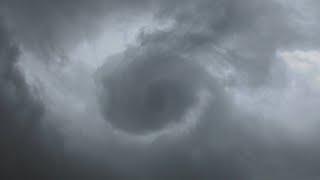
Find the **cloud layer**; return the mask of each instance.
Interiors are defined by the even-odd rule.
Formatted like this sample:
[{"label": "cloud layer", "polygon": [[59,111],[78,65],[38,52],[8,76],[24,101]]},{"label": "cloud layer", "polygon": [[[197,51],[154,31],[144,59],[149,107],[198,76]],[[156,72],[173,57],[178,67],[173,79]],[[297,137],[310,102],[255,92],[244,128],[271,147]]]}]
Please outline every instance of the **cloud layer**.
[{"label": "cloud layer", "polygon": [[[317,169],[320,163],[317,135],[320,115],[316,112],[320,99],[319,89],[291,71],[292,61],[286,53],[295,50],[305,51],[319,48],[319,39],[315,36],[319,29],[317,20],[319,3],[311,0],[289,2],[281,0],[198,0],[168,0],[160,1],[136,0],[132,1],[94,0],[37,1],[0,0],[2,20],[0,31],[0,108],[1,112],[0,129],[3,134],[0,139],[0,176],[9,179],[161,179],[291,179],[316,179],[319,175]],[[137,35],[134,43],[123,48],[122,52],[105,57],[103,65],[93,70],[85,65],[99,60],[98,56],[86,57],[83,64],[70,56],[82,42],[93,43],[98,41],[105,28],[110,29],[121,23],[128,23],[138,17],[145,19],[152,15],[152,28],[142,28]],[[76,57],[81,57],[83,52],[77,52]],[[106,46],[116,42],[103,42]],[[166,24],[163,28],[153,25]],[[59,64],[57,59],[67,60]]]}]

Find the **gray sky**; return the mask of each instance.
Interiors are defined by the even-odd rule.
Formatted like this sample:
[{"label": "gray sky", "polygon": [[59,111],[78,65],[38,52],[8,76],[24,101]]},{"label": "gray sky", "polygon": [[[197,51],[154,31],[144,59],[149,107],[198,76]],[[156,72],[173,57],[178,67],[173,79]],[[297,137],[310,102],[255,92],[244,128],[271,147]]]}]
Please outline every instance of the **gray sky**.
[{"label": "gray sky", "polygon": [[0,139],[0,177],[7,179],[138,179],[144,180],[181,179],[237,179],[314,180],[320,176],[318,169],[320,165],[318,134],[320,126],[320,115],[318,111],[320,104],[320,40],[317,35],[320,29],[318,21],[320,4],[315,0],[296,0],[292,1],[278,0],[161,0],[90,0],[29,0],[0,0],[0,109],[0,130],[3,134]]}]

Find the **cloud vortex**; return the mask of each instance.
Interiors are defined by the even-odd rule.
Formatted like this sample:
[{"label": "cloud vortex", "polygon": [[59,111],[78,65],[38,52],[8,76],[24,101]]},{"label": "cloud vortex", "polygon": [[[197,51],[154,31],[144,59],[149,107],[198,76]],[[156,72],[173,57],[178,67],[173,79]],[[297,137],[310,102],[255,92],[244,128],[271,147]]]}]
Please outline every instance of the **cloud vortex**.
[{"label": "cloud vortex", "polygon": [[[206,107],[203,102],[209,100],[208,96],[204,97],[202,92],[207,92],[208,95],[214,95],[217,100],[218,89],[214,86],[215,82],[214,80],[202,65],[189,59],[172,53],[162,52],[152,52],[154,51],[143,54],[135,53],[135,55],[126,56],[112,60],[100,69],[98,78],[101,85],[99,99],[103,116],[110,123],[112,127],[133,134],[147,134],[163,130],[170,127],[170,125],[187,123],[191,121],[196,121],[202,117],[202,109]],[[192,120],[188,120],[189,116],[197,110],[199,115]],[[115,65],[115,61],[121,62]]]}]

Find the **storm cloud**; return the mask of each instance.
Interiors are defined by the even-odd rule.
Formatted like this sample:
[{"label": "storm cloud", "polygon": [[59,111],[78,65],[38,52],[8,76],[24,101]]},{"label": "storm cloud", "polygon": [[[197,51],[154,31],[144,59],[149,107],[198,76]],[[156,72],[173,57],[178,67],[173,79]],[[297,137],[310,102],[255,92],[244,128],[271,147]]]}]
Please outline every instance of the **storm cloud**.
[{"label": "storm cloud", "polygon": [[[6,179],[170,179],[254,179],[317,179],[320,175],[317,169],[320,164],[318,134],[320,116],[316,109],[320,104],[320,93],[317,79],[311,81],[291,67],[308,69],[310,65],[292,63],[287,54],[302,51],[318,50],[320,43],[316,35],[319,30],[319,3],[312,0],[299,0],[290,2],[282,0],[197,0],[136,0],[132,1],[98,0],[39,1],[0,0],[2,20],[0,31],[0,87],[1,133],[0,176]],[[112,48],[114,44],[121,44],[121,48]],[[320,77],[320,73],[312,72],[314,77]]]},{"label": "storm cloud", "polygon": [[29,88],[23,76],[16,66],[19,55],[19,49],[10,38],[9,32],[3,26],[3,22],[1,22],[0,38],[1,64],[0,86],[1,122],[1,133],[2,133],[0,142],[1,144],[1,173],[9,178],[19,177],[19,173],[27,175],[29,173],[24,170],[32,171],[34,167],[30,167],[35,164],[23,164],[26,162],[33,161],[37,164],[38,157],[34,156],[32,159],[28,159],[35,151],[32,146],[37,146],[37,141],[40,140],[38,132],[40,127],[40,119],[43,113],[43,109],[41,104],[36,97],[31,94],[32,89]]}]

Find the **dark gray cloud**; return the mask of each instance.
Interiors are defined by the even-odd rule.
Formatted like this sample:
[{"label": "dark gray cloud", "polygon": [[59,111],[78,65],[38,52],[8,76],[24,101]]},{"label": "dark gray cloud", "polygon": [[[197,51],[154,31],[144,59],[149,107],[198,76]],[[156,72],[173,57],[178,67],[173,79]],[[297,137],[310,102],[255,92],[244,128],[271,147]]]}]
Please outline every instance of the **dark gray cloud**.
[{"label": "dark gray cloud", "polygon": [[[45,117],[44,119],[45,108],[43,103],[40,98],[39,89],[28,84],[23,74],[17,64],[20,58],[21,52],[18,45],[13,40],[12,35],[5,26],[3,19],[1,19],[0,26],[0,115],[0,130],[1,134],[0,141],[0,179],[37,179],[41,178],[49,179],[69,176],[73,175],[72,170],[75,166],[70,168],[63,154],[63,139],[57,133],[55,129],[45,127]],[[77,170],[81,170],[82,166],[77,166]]]},{"label": "dark gray cloud", "polygon": [[[102,67],[99,73],[98,82],[102,82],[101,97],[102,110],[109,121],[116,127],[135,132],[156,131],[165,128],[168,123],[179,123],[187,112],[186,111],[194,106],[199,100],[198,96],[199,92],[207,90],[214,91],[215,82],[210,79],[210,75],[197,63],[174,54],[170,51],[152,50],[145,50],[137,48],[131,50],[124,55],[124,59],[113,60]],[[217,103],[223,105],[222,101]]]},{"label": "dark gray cloud", "polygon": [[42,158],[40,153],[38,157],[33,155],[36,151],[39,132],[40,122],[43,110],[41,105],[36,98],[32,96],[31,91],[25,81],[24,77],[16,66],[19,55],[19,49],[12,41],[8,32],[1,21],[0,34],[0,110],[1,114],[0,123],[0,129],[1,133],[0,144],[1,149],[0,152],[1,164],[0,162],[1,175],[2,177],[13,178],[18,177],[20,173],[26,175],[35,168],[34,164],[24,164],[24,162],[28,162],[32,159],[35,163]]},{"label": "dark gray cloud", "polygon": [[[253,93],[267,87],[276,91],[286,86],[285,66],[277,61],[277,50],[318,47],[318,39],[313,36],[318,28],[317,24],[307,25],[299,20],[301,12],[293,8],[286,2],[274,0],[213,0],[170,0],[159,1],[137,0],[132,1],[98,0],[32,1],[8,0],[1,0],[1,10],[11,34],[2,25],[0,29],[0,106],[1,113],[0,130],[4,135],[0,138],[1,176],[8,179],[76,179],[192,179],[282,179],[315,179],[320,176],[316,169],[320,164],[318,143],[313,139],[304,142],[293,139],[279,127],[273,124],[271,119],[246,112],[234,102],[234,89],[246,87]],[[147,12],[154,14],[154,21],[160,23],[171,22],[170,27],[149,32],[141,32],[138,38],[138,43],[109,59],[107,63],[98,69],[95,75],[98,92],[91,88],[92,92],[98,99],[98,110],[104,120],[112,125],[103,127],[109,131],[120,129],[120,134],[107,132],[103,138],[107,139],[103,147],[93,147],[82,156],[79,149],[67,154],[64,134],[60,134],[50,128],[42,126],[43,120],[57,121],[61,118],[82,118],[78,116],[65,117],[63,113],[77,113],[68,109],[72,103],[65,100],[65,110],[47,112],[48,102],[36,96],[31,85],[27,84],[25,78],[16,66],[19,56],[20,45],[36,54],[57,53],[55,48],[69,50],[84,39],[97,39],[104,18],[114,19],[142,15]],[[156,138],[149,144],[134,143],[142,137],[152,138],[154,134]],[[93,123],[98,115],[88,111],[87,120]],[[232,70],[231,77],[223,77],[228,70]],[[316,2],[308,1],[309,5],[319,6]],[[42,77],[45,82],[51,78]],[[79,78],[79,83],[86,80]],[[77,97],[85,99],[89,97]]]}]

